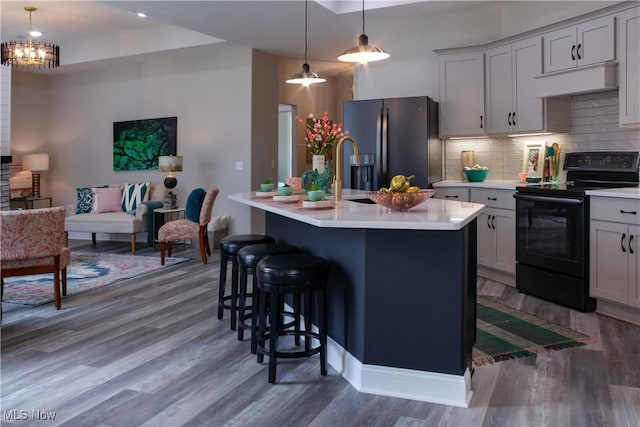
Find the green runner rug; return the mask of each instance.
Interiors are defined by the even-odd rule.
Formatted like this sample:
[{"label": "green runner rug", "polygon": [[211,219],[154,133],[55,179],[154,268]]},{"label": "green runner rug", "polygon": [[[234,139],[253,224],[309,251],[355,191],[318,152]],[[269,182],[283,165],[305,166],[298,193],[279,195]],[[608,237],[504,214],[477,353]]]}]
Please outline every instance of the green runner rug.
[{"label": "green runner rug", "polygon": [[516,358],[527,357],[546,351],[575,347],[593,343],[598,340],[581,333],[501,304],[479,295],[477,307],[477,330],[476,343],[473,350],[473,361],[475,365],[482,365]]}]

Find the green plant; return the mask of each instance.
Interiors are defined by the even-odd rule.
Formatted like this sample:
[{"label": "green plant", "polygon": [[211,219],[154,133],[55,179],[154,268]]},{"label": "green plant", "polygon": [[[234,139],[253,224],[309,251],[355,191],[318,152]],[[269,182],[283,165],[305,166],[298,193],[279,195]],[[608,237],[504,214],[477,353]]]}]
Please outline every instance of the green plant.
[{"label": "green plant", "polygon": [[284,185],[283,183],[283,187],[291,187],[289,185],[285,183]]},{"label": "green plant", "polygon": [[272,183],[271,179],[267,178],[268,179],[265,179],[263,183],[266,184],[272,184]]},{"label": "green plant", "polygon": [[320,188],[319,184],[318,184],[314,182],[315,183],[312,183],[311,187],[311,191],[319,191],[320,189]]}]

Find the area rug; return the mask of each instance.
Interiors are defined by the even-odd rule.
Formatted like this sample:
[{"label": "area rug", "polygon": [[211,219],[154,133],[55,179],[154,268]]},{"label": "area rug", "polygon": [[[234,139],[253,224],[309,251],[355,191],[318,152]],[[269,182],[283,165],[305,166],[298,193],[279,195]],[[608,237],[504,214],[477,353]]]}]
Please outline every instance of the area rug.
[{"label": "area rug", "polygon": [[581,333],[501,304],[484,297],[479,296],[477,306],[477,328],[476,343],[473,350],[473,363],[477,366],[512,359],[532,356],[539,353],[551,350],[557,350],[581,346],[593,343],[597,340]]},{"label": "area rug", "polygon": [[[77,294],[119,282],[133,277],[137,277],[187,261],[192,258],[170,257],[165,258],[165,266],[160,265],[160,256],[142,256],[72,251],[71,262],[67,270],[67,296]],[[34,275],[5,278],[4,287],[3,302],[28,306],[37,306],[53,301],[53,274]]]}]

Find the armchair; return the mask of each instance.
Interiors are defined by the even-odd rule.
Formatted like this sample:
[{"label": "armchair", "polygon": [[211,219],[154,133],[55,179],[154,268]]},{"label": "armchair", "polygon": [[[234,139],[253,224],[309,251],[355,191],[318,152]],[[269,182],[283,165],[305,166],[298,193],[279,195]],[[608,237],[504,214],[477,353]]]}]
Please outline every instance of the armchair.
[{"label": "armchair", "polygon": [[187,200],[186,217],[187,218],[168,222],[161,226],[158,232],[158,241],[160,242],[161,260],[161,265],[164,265],[165,259],[165,250],[167,250],[169,256],[171,256],[172,250],[172,242],[180,240],[194,239],[198,239],[202,263],[207,264],[207,255],[211,256],[211,248],[208,240],[207,227],[212,218],[212,211],[215,200],[219,192],[218,187],[212,187],[205,195],[201,204],[197,202],[202,199],[201,194],[205,191],[201,189],[196,189],[191,192]]},{"label": "armchair", "polygon": [[54,297],[56,309],[61,309],[61,295],[67,295],[67,267],[70,262],[70,250],[64,246],[65,242],[65,207],[60,206],[49,208],[0,212],[0,252],[2,289],[5,277],[25,275],[54,273]]}]

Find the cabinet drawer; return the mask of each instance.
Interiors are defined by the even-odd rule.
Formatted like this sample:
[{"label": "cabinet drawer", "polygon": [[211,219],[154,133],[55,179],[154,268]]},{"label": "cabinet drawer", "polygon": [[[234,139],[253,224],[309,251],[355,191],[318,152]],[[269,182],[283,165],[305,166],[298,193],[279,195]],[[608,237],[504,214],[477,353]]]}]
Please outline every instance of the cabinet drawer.
[{"label": "cabinet drawer", "polygon": [[516,191],[510,190],[482,189],[471,188],[470,191],[470,201],[474,203],[480,203],[489,207],[515,210],[515,200],[513,196]]},{"label": "cabinet drawer", "polygon": [[445,200],[460,201],[469,202],[469,191],[467,188],[453,187],[446,188],[435,188],[436,192],[434,197]]},{"label": "cabinet drawer", "polygon": [[628,199],[605,197],[592,197],[590,201],[590,209],[591,219],[617,222],[640,225],[640,201],[635,199]]}]

